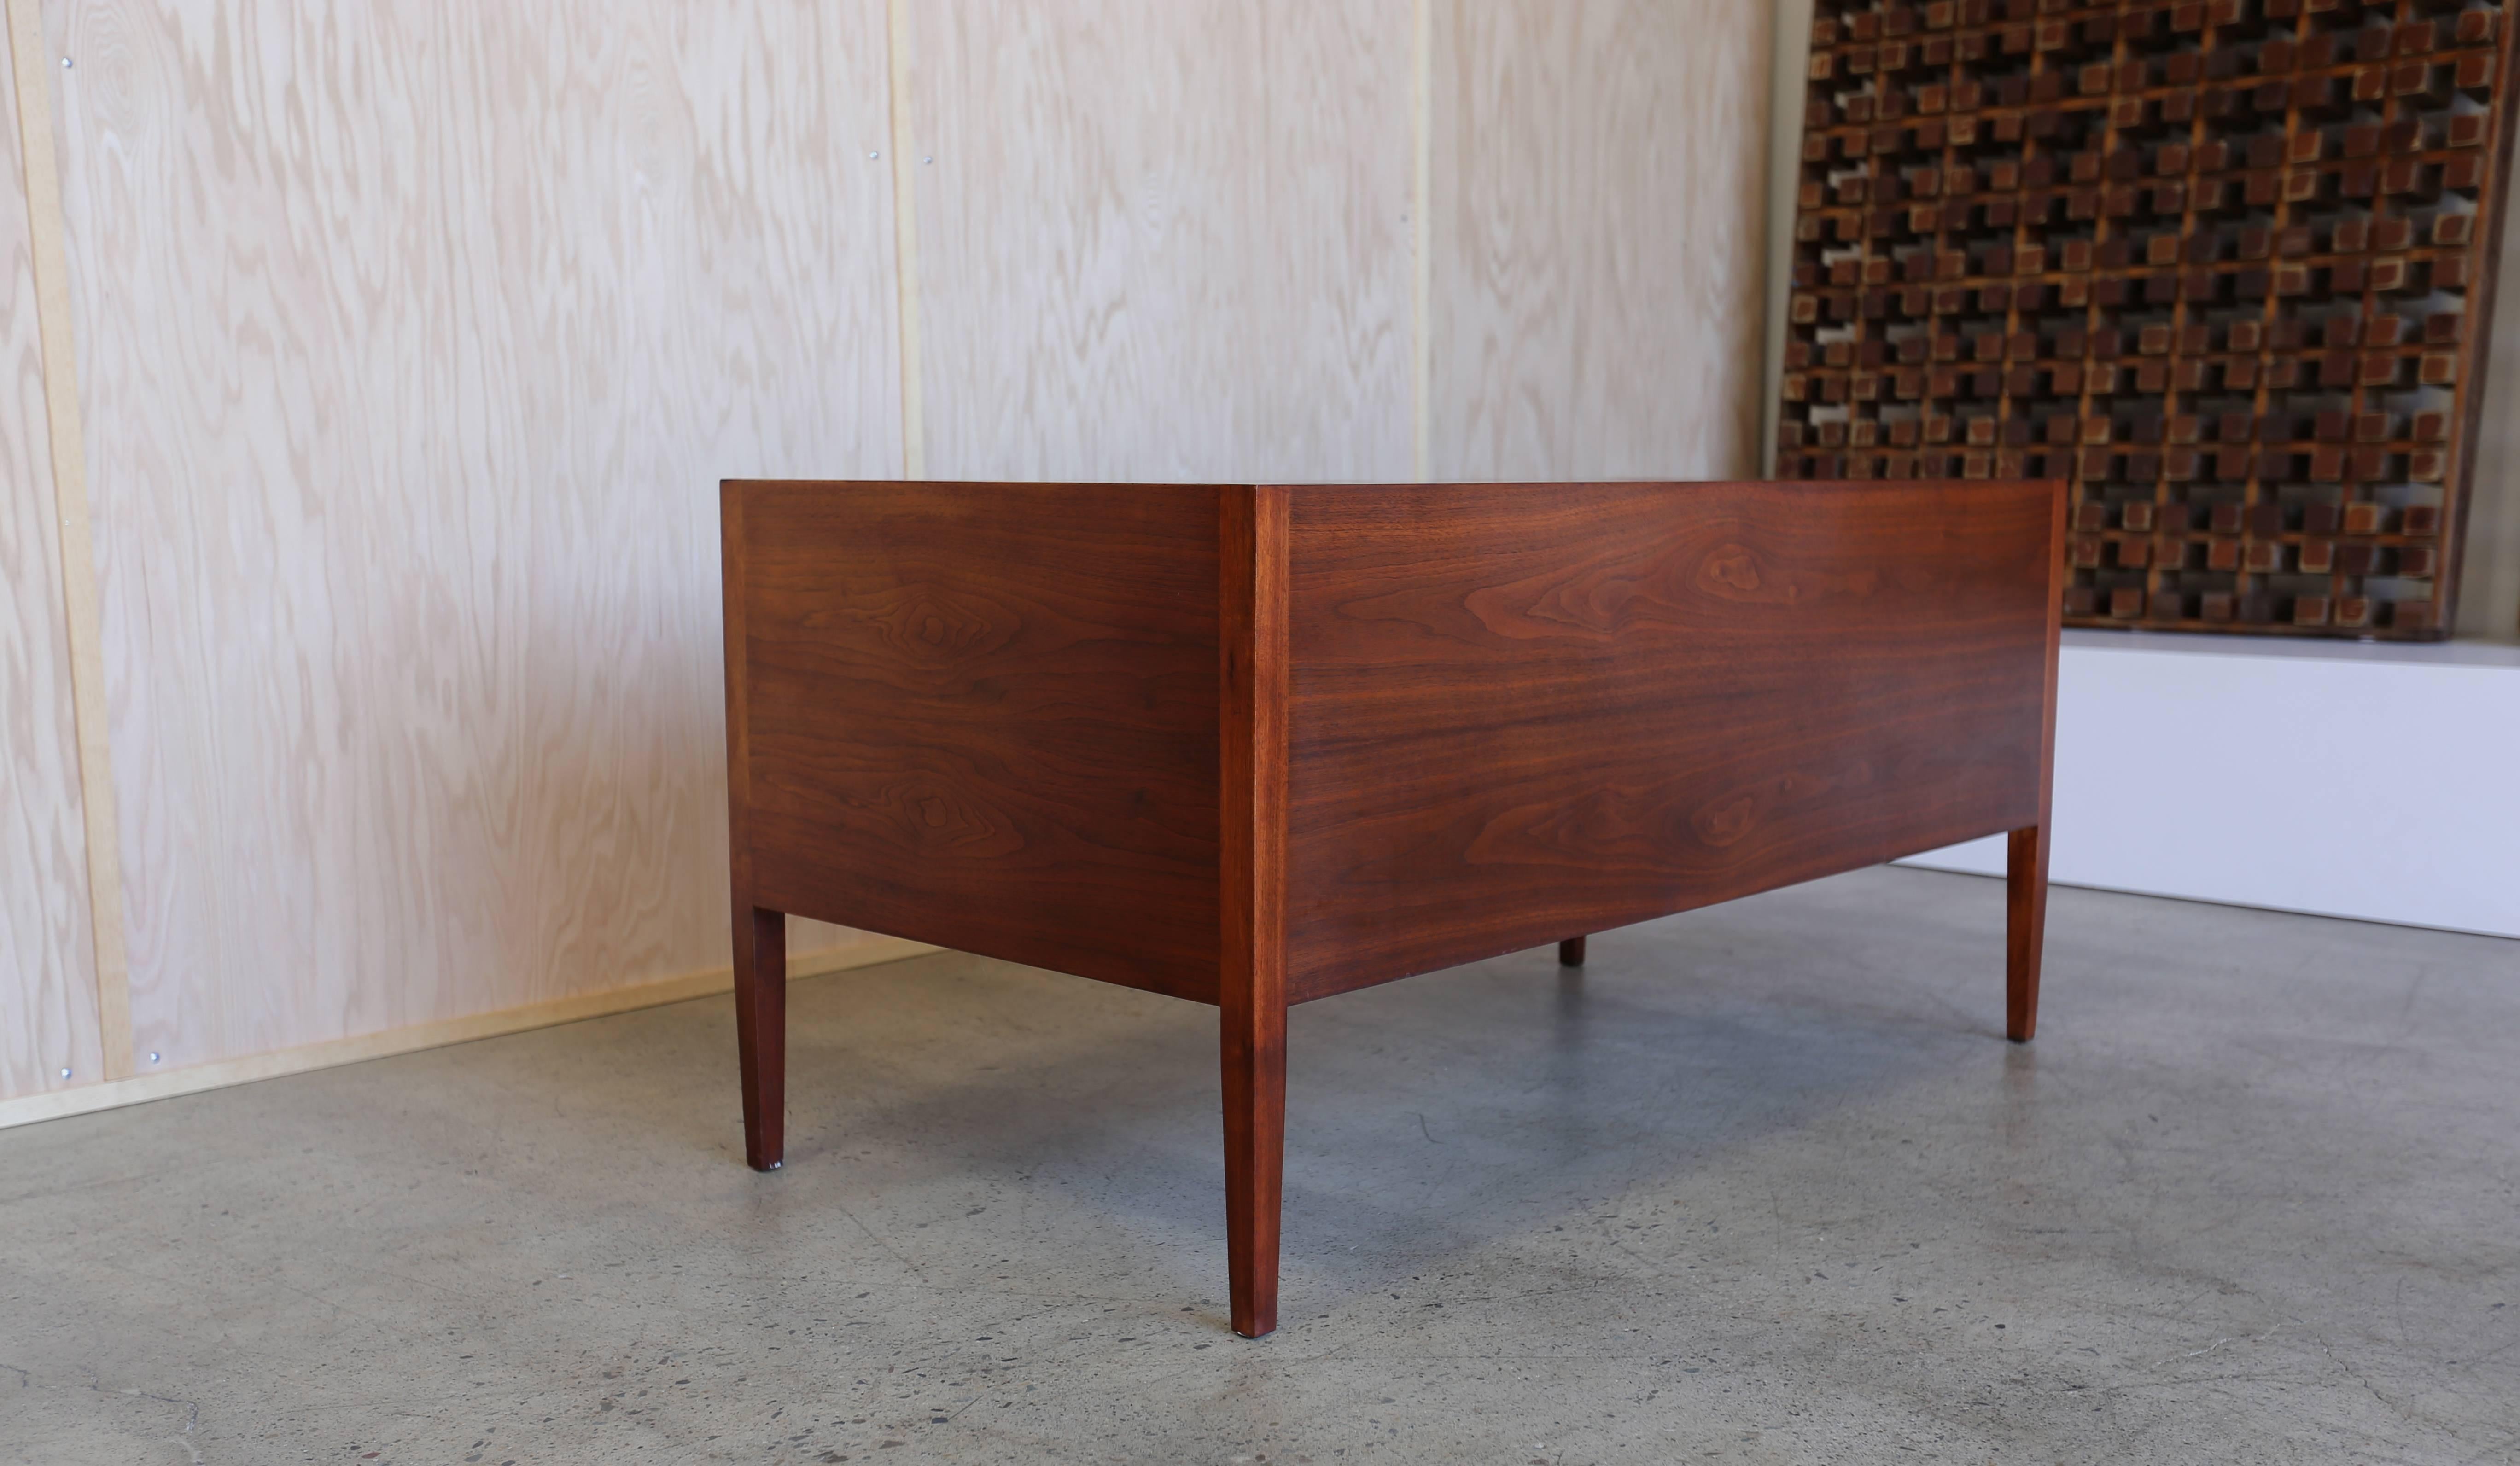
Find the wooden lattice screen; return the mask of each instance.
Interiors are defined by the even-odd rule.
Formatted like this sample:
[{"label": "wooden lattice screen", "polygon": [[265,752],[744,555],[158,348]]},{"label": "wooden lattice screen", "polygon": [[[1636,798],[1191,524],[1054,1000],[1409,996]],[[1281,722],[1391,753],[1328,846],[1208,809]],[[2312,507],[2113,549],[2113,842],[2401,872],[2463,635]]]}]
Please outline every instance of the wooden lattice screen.
[{"label": "wooden lattice screen", "polygon": [[2063,477],[2073,481],[2066,619],[2073,624],[2435,639],[2451,620],[2508,153],[2508,19],[2499,0],[2197,0],[2079,4],[2061,0],[1820,0],[1812,44],[1778,465],[1785,477]]}]

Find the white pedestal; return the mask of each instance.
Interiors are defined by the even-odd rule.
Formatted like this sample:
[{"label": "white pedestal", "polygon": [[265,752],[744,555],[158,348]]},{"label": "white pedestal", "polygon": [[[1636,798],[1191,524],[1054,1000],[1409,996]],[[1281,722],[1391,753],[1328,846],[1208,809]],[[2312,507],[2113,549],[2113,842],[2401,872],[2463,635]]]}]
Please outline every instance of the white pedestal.
[{"label": "white pedestal", "polygon": [[[2520,646],[2493,644],[2412,645],[2067,631],[2061,661],[2050,877],[2059,883],[2520,938]],[[2004,863],[2001,836],[1912,857],[1902,865],[2001,875]]]}]

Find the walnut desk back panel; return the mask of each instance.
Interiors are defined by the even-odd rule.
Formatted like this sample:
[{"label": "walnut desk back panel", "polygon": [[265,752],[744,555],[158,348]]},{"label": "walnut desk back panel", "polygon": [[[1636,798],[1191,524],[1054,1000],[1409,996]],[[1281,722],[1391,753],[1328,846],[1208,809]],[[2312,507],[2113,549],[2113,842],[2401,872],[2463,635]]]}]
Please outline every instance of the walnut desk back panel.
[{"label": "walnut desk back panel", "polygon": [[780,1164],[784,1083],[784,913],[796,913],[1219,1005],[1234,1327],[1254,1336],[1274,1326],[1287,1004],[1556,941],[1578,962],[1583,935],[1991,833],[2010,832],[2007,1033],[2032,1034],[2044,910],[2064,497],[2059,482],[1642,483],[1320,487],[730,481],[723,490],[732,862],[742,1095],[750,1163]]}]

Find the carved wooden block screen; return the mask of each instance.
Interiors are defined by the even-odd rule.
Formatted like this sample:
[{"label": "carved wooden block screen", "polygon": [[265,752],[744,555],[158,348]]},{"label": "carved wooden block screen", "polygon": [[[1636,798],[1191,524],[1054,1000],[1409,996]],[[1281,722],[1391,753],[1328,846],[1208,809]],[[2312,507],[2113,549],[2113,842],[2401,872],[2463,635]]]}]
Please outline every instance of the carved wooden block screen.
[{"label": "carved wooden block screen", "polygon": [[2507,20],[2500,0],[2189,0],[2095,4],[2051,0],[1819,0],[1810,63],[1778,463],[1785,477],[2064,477],[2073,480],[2069,624],[2435,639],[2450,623],[2509,145]]}]

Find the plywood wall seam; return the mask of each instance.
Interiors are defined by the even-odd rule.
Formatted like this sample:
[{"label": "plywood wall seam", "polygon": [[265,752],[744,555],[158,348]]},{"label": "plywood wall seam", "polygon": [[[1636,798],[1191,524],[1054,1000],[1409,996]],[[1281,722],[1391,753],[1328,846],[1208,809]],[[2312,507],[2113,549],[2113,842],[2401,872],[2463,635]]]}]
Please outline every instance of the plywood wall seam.
[{"label": "plywood wall seam", "polygon": [[1777,460],[1776,444],[1790,275],[1790,251],[1796,194],[1799,181],[1804,88],[1803,66],[1811,31],[1812,0],[1780,0],[1770,8],[1769,156],[1758,259],[1763,315],[1757,465],[1762,476],[1774,476]]},{"label": "plywood wall seam", "polygon": [[1412,140],[1411,224],[1412,228],[1412,315],[1411,357],[1413,473],[1418,482],[1431,481],[1432,424],[1432,0],[1413,0],[1411,107]]},{"label": "plywood wall seam", "polygon": [[917,175],[923,163],[916,153],[912,114],[911,25],[909,0],[888,0],[888,44],[891,142],[893,160],[896,281],[903,476],[912,480],[925,477],[922,380],[919,304],[917,207]]},{"label": "plywood wall seam", "polygon": [[98,580],[86,479],[84,440],[71,315],[66,230],[53,123],[53,75],[44,39],[40,0],[7,0],[7,21],[15,80],[36,300],[36,310],[69,648],[69,667],[86,851],[100,1036],[107,1080],[124,1078],[134,1069],[117,810],[109,739]]}]

